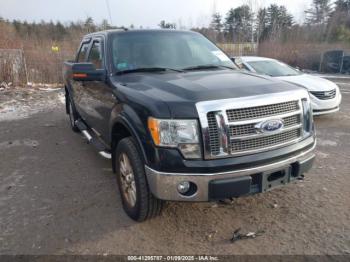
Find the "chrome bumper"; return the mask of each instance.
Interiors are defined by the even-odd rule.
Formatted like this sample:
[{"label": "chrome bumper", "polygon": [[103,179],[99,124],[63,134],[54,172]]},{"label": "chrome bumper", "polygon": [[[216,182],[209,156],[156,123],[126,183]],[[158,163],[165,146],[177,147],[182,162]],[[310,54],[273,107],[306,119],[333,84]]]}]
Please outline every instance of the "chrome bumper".
[{"label": "chrome bumper", "polygon": [[[312,160],[315,156],[313,152],[316,145],[316,142],[313,147],[294,156],[281,161],[266,165],[256,166],[251,168],[229,171],[230,172],[214,173],[169,173],[156,171],[147,166],[145,168],[147,178],[150,189],[154,196],[162,200],[185,201],[209,201],[209,182],[213,180],[234,178],[252,175],[255,174],[270,171],[281,169],[293,163],[299,162],[300,163],[305,163]],[[184,196],[177,192],[177,185],[184,181],[189,181],[195,183],[197,186],[197,192],[190,196]]]}]

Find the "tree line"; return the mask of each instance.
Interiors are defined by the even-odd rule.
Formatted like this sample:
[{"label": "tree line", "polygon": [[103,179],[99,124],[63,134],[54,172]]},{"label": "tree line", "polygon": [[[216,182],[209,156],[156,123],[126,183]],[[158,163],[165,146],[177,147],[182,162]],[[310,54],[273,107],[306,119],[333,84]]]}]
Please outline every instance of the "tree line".
[{"label": "tree line", "polygon": [[296,35],[304,40],[333,42],[340,41],[350,41],[350,0],[338,0],[333,3],[329,0],[313,0],[311,7],[304,11],[305,15],[305,23],[298,24],[292,14],[282,5],[272,4],[268,7],[260,8],[254,13],[251,6],[247,4],[242,5],[236,8],[231,8],[224,16],[219,13],[214,13],[209,28],[200,30],[205,31],[212,30],[212,36],[220,41],[239,42],[260,42],[268,40],[280,40],[285,41],[295,37]]},{"label": "tree line", "polygon": [[[0,17],[0,23],[9,25],[13,27],[17,35],[22,38],[28,38],[49,39],[55,41],[61,41],[68,37],[74,36],[78,33],[79,35],[84,34],[90,33],[102,30],[121,28],[119,27],[111,26],[106,19],[99,23],[95,23],[93,18],[89,17],[84,21],[72,22],[64,24],[60,22],[56,22],[50,21],[51,22],[42,21],[38,23],[34,22],[30,23],[26,21],[12,20],[14,21],[5,20]],[[133,25],[129,26],[132,27]]]},{"label": "tree line", "polygon": [[[270,6],[261,8],[253,12],[254,7],[247,4],[242,5],[238,7],[229,9],[225,15],[218,13],[214,13],[210,25],[206,28],[193,28],[220,42],[262,42],[268,40],[278,40],[287,41],[291,38],[297,38],[309,41],[350,41],[350,0],[336,0],[333,5],[331,0],[313,0],[311,8],[305,11],[305,22],[302,24],[297,23],[292,14],[282,5],[271,4]],[[22,38],[32,37],[41,38],[48,38],[54,41],[60,41],[66,38],[96,31],[108,29],[121,28],[110,25],[106,19],[100,23],[96,23],[90,16],[85,21],[73,22],[66,24],[59,22],[48,22],[42,21],[38,23],[31,23],[15,20],[11,22],[0,18],[0,23],[5,23],[10,24],[14,27],[17,34]],[[176,24],[167,22],[163,19],[159,24],[159,28],[176,29]],[[135,27],[130,24],[129,28]]]}]

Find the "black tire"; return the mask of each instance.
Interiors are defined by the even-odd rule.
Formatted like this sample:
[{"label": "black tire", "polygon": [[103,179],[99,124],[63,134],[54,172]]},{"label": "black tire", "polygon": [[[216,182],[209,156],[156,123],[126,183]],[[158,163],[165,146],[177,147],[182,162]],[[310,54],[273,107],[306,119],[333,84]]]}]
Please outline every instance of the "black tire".
[{"label": "black tire", "polygon": [[78,113],[76,112],[74,104],[72,103],[70,98],[68,96],[66,100],[70,123],[71,127],[73,131],[79,133],[77,132],[81,132],[80,131],[76,124],[76,120],[80,119],[79,118]]},{"label": "black tire", "polygon": [[[130,136],[121,140],[118,144],[115,150],[115,163],[117,180],[120,193],[124,210],[128,215],[131,218],[136,221],[141,222],[146,220],[157,216],[161,213],[163,201],[158,199],[153,196],[149,189],[147,182],[144,168],[144,164],[140,156],[140,154],[133,139]],[[121,158],[126,155],[130,165],[132,169],[134,185],[136,189],[136,200],[133,206],[130,203],[127,198],[127,194],[123,189],[122,181],[124,176],[122,178],[122,171],[120,167],[122,165]]]}]

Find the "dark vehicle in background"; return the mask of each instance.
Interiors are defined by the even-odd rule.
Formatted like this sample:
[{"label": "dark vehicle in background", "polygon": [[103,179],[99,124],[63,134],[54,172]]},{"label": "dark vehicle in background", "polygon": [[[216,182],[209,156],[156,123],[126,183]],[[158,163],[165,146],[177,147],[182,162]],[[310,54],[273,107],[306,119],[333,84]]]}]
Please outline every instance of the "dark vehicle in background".
[{"label": "dark vehicle in background", "polygon": [[195,32],[169,30],[121,30],[94,33],[84,37],[74,61],[65,62],[64,74],[66,95],[66,110],[73,130],[82,133],[101,155],[111,159],[113,170],[116,174],[124,209],[133,220],[142,221],[160,214],[163,200],[176,201],[209,201],[242,196],[255,193],[265,192],[299,178],[310,169],[314,158],[315,136],[309,93],[304,89],[266,77],[236,70],[232,61],[218,48],[206,38]]},{"label": "dark vehicle in background", "polygon": [[320,70],[322,72],[329,73],[333,73],[350,74],[350,54],[347,54],[345,51],[341,50],[331,50],[333,51],[328,51],[323,54],[322,56]]},{"label": "dark vehicle in background", "polygon": [[350,55],[345,55],[343,58],[342,64],[342,68],[341,73],[346,74],[350,74]]}]

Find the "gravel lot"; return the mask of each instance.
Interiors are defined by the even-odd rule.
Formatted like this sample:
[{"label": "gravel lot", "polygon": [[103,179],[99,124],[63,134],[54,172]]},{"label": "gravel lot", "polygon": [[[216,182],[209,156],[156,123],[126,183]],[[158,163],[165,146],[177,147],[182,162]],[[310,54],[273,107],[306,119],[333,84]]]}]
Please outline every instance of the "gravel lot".
[{"label": "gravel lot", "polygon": [[[139,224],[129,219],[123,211],[115,179],[108,160],[102,159],[80,135],[71,132],[62,101],[63,91],[33,90],[18,89],[0,92],[0,254],[214,254],[350,254],[350,82],[340,84],[343,92],[343,101],[341,111],[332,115],[315,118],[318,140],[316,163],[304,180],[270,192],[238,199],[229,204],[205,203],[167,203],[161,217]],[[231,243],[229,239],[236,228],[242,228],[242,232],[264,230],[263,234],[256,238]]]}]

